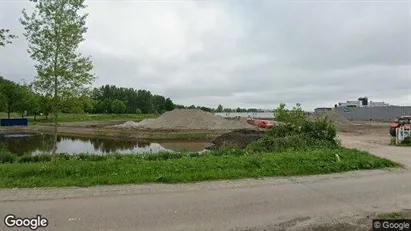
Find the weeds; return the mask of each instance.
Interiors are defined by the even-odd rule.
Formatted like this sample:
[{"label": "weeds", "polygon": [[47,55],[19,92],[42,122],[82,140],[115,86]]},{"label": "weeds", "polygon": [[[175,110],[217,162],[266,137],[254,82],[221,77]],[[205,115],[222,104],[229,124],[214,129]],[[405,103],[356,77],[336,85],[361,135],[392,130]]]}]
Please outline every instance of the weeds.
[{"label": "weeds", "polygon": [[17,159],[17,156],[14,154],[10,152],[6,149],[4,147],[0,147],[0,164],[10,163],[14,163]]},{"label": "weeds", "polygon": [[411,136],[406,136],[408,137],[405,137],[403,141],[401,143],[402,145],[407,146],[411,146]]},{"label": "weeds", "polygon": [[48,155],[25,155],[18,157],[4,149],[0,149],[0,163],[9,163],[0,165],[0,188],[21,187],[70,186],[87,186],[109,184],[150,183],[148,182],[169,183],[200,181],[209,180],[301,175],[322,174],[364,169],[373,169],[400,166],[386,159],[380,158],[361,151],[343,148],[336,139],[336,130],[332,123],[326,118],[321,118],[311,121],[298,105],[292,110],[287,112],[282,105],[276,112],[278,117],[287,123],[276,126],[265,134],[261,139],[250,144],[244,149],[230,147],[220,150],[201,152],[165,152],[128,155],[113,154],[107,155],[91,155],[87,154],[73,155],[64,154],[52,156]]},{"label": "weeds", "polygon": [[[121,184],[159,182],[164,183],[187,182],[223,179],[232,179],[261,177],[321,174],[354,170],[393,167],[398,166],[388,160],[376,157],[361,151],[342,148],[333,149],[324,148],[320,149],[301,151],[290,150],[278,153],[254,152],[235,149],[220,151],[213,151],[195,154],[191,153],[166,153],[139,155],[106,155],[102,156],[96,155],[61,155],[55,156],[50,159],[44,158],[35,159],[25,158],[25,160],[34,160],[29,164],[18,161],[9,164],[0,164],[0,188],[25,187],[72,186],[88,186],[106,184]],[[335,154],[339,155],[341,161],[336,161]]]}]

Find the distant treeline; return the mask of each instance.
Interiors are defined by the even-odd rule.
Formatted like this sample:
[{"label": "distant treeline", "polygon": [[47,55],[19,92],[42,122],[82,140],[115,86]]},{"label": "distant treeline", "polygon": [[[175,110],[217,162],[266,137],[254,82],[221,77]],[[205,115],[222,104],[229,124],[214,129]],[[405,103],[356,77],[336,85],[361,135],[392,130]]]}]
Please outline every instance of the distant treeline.
[{"label": "distant treeline", "polygon": [[[200,109],[204,111],[213,112],[257,112],[260,110],[239,108],[235,109],[223,108],[222,104],[216,108],[212,108],[201,106],[194,106],[196,105],[187,106],[175,104],[171,99],[161,95],[153,94],[149,91],[145,90],[138,90],[131,88],[118,87],[114,85],[105,85],[79,95],[62,97],[59,103],[59,110],[63,113],[82,113],[99,114],[103,113],[120,114],[151,114],[149,113],[160,114],[178,108]],[[0,76],[0,111],[7,112],[10,116],[10,113],[15,112],[19,113],[23,118],[25,114],[35,116],[41,114],[47,116],[52,113],[52,96],[38,93],[29,85],[16,83]]]}]

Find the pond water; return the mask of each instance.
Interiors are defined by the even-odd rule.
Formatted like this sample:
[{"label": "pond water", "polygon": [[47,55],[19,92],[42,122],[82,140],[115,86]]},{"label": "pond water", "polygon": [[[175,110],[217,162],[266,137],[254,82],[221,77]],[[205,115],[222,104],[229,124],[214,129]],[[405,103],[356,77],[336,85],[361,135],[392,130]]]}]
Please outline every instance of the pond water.
[{"label": "pond water", "polygon": [[[57,151],[59,153],[77,154],[79,153],[102,154],[112,153],[127,154],[136,154],[146,152],[157,152],[165,150],[178,151],[203,151],[209,143],[205,142],[192,141],[188,142],[160,142],[158,143],[111,139],[89,138],[70,136],[58,136]],[[22,156],[25,153],[50,153],[53,145],[53,136],[46,134],[9,134],[7,135],[0,135],[0,145],[12,152]]]}]

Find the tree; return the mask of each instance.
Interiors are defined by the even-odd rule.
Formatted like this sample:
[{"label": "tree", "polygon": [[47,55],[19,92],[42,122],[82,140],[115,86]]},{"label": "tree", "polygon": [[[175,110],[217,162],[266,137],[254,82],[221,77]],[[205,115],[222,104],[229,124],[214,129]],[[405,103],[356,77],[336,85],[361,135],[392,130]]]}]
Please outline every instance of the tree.
[{"label": "tree", "polygon": [[4,47],[6,44],[10,44],[12,43],[11,40],[17,38],[17,36],[12,34],[11,34],[9,29],[0,29],[0,47]]},{"label": "tree", "polygon": [[53,108],[52,103],[52,99],[51,95],[44,95],[40,96],[40,98],[41,103],[40,104],[40,111],[46,116],[46,120],[47,120],[50,113],[52,112]]},{"label": "tree", "polygon": [[216,110],[216,112],[223,112],[223,107],[220,103],[220,106],[219,104]]},{"label": "tree", "polygon": [[308,119],[307,113],[302,109],[300,104],[296,104],[296,106],[291,110],[286,109],[286,105],[284,104],[280,104],[278,108],[275,110],[274,115],[275,120],[280,122],[291,123],[295,125],[300,126],[305,123]]},{"label": "tree", "polygon": [[165,102],[165,110],[167,111],[171,111],[175,109],[175,106],[173,102],[170,98],[167,98]]},{"label": "tree", "polygon": [[10,114],[16,107],[16,106],[19,102],[21,94],[20,93],[18,86],[13,82],[9,81],[5,81],[4,80],[0,86],[0,92],[2,93],[3,97],[3,101],[5,105],[4,105],[6,109],[8,115],[8,119],[10,119]]},{"label": "tree", "polygon": [[117,100],[113,100],[111,106],[111,112],[116,114],[120,114],[125,112],[127,109],[127,108],[123,101],[116,99]]},{"label": "tree", "polygon": [[[6,98],[2,92],[0,92],[0,111],[1,111],[5,110],[7,105],[6,102]],[[1,91],[1,86],[0,89]]]},{"label": "tree", "polygon": [[14,107],[15,111],[20,113],[22,118],[24,118],[25,111],[26,112],[32,110],[34,105],[33,104],[34,96],[29,86],[25,85],[20,85],[22,86],[18,86],[17,91],[18,98],[15,103]]},{"label": "tree", "polygon": [[143,114],[145,114],[152,113],[153,111],[152,95],[150,91],[144,90],[139,90],[137,91],[138,97],[137,105]]},{"label": "tree", "polygon": [[164,96],[159,95],[155,95],[152,97],[153,105],[155,112],[159,113],[163,113],[166,109],[165,105],[166,103],[166,98],[165,100]]},{"label": "tree", "polygon": [[80,114],[84,113],[83,107],[83,103],[80,99],[79,97],[67,97],[63,99],[62,99],[59,106],[60,106],[60,112],[65,113],[71,113]]},{"label": "tree", "polygon": [[79,99],[82,105],[83,111],[87,113],[91,113],[95,110],[97,102],[88,96],[81,96]]},{"label": "tree", "polygon": [[31,58],[38,62],[35,66],[37,73],[35,80],[36,88],[47,94],[53,93],[53,100],[52,109],[54,116],[54,141],[52,153],[55,154],[57,146],[58,120],[60,98],[77,94],[86,85],[91,84],[95,77],[90,73],[93,67],[90,57],[85,57],[77,51],[79,45],[84,39],[84,35],[87,31],[86,22],[87,14],[82,14],[79,12],[85,9],[84,0],[29,0],[35,3],[35,9],[30,16],[23,8],[23,16],[20,20],[25,30],[24,36],[28,39],[29,47],[28,51]]},{"label": "tree", "polygon": [[36,121],[37,115],[41,113],[41,104],[45,102],[41,102],[41,96],[37,94],[33,94],[31,104],[31,112],[34,116],[34,121]]}]

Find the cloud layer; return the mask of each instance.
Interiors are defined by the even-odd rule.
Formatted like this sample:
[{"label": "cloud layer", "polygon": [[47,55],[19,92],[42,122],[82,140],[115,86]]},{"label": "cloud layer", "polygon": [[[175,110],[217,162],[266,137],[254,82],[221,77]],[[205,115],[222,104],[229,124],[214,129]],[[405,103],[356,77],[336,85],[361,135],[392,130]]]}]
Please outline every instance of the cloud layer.
[{"label": "cloud layer", "polygon": [[[246,107],[273,108],[282,102],[290,104],[301,103],[306,110],[319,106],[331,106],[340,101],[353,100],[361,96],[368,96],[372,101],[382,100],[394,104],[410,105],[411,45],[410,3],[406,1],[384,2],[375,2],[251,1],[96,1],[89,0],[87,10],[89,14],[87,39],[81,46],[82,52],[93,57],[95,67],[94,71],[98,76],[95,86],[106,84],[145,89],[170,97],[177,103],[203,105],[215,107],[220,103],[228,107]],[[23,30],[18,21],[23,7],[30,8],[32,4],[22,1],[0,0],[0,27],[7,27],[21,37],[12,44],[0,50],[0,74],[15,81],[32,80],[35,75],[33,64],[26,53],[27,45],[22,34]]]}]

